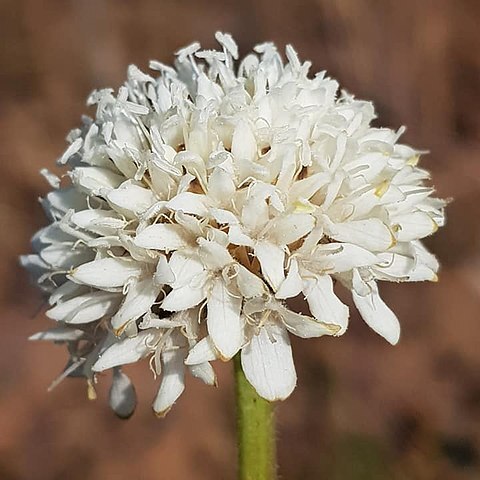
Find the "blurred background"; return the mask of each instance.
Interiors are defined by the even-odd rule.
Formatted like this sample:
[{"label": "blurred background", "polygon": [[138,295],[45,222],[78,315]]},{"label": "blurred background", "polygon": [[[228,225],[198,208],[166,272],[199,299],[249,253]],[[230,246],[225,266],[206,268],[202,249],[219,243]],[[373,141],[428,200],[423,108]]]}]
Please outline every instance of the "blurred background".
[{"label": "blurred background", "polygon": [[27,336],[50,325],[41,313],[41,298],[18,266],[17,255],[29,251],[29,237],[45,222],[37,198],[48,190],[38,171],[43,165],[50,168],[65,148],[64,137],[86,111],[85,98],[93,88],[121,85],[131,62],[146,70],[149,58],[171,63],[174,50],[195,40],[212,48],[216,29],[233,33],[243,54],[258,42],[293,43],[303,59],[312,59],[315,71],[325,69],[357,97],[374,100],[382,125],[395,128],[404,124],[409,127],[403,140],[432,152],[421,161],[432,173],[439,196],[456,198],[448,209],[448,225],[428,242],[443,264],[439,284],[383,285],[383,295],[402,320],[403,332],[400,344],[392,348],[365,326],[354,313],[348,334],[342,338],[301,341],[293,344],[300,383],[290,399],[278,406],[279,463],[282,479],[379,480],[467,480],[480,478],[480,220],[480,54],[480,3],[476,0],[339,0],[255,1],[213,0],[0,0],[0,153],[1,157],[0,198],[0,480],[233,479],[235,456],[231,365],[217,365],[220,387],[214,390],[192,379],[181,399],[165,420],[156,420],[149,408],[157,386],[145,365],[130,369],[139,393],[139,408],[129,421],[118,420],[107,407],[107,382],[103,382],[97,402],[88,401],[83,382],[69,379],[49,394],[46,390],[67,359],[62,346],[27,343]]}]

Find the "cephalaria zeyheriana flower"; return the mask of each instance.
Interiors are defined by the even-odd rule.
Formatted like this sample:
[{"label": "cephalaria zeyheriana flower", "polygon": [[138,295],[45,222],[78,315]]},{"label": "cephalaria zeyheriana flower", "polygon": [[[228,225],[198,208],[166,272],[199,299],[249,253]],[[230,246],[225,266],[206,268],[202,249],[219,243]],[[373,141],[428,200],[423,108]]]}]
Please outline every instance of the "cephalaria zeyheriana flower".
[{"label": "cephalaria zeyheriana flower", "polygon": [[400,326],[396,316],[380,297],[377,281],[435,281],[439,263],[420,242],[443,225],[445,201],[432,197],[433,189],[425,184],[430,174],[416,165],[422,152],[397,142],[403,131],[370,127],[375,115],[372,103],[353,98],[322,72],[309,77],[310,62],[301,62],[291,46],[287,46],[285,63],[272,43],[261,44],[239,62],[237,45],[229,34],[216,33],[220,51],[202,50],[197,42],[177,52],[175,68],[151,61],[154,77],[130,65],[127,81],[115,95],[111,88],[93,92],[87,103],[96,106],[95,118],[84,117],[82,126],[68,134],[69,146],[58,162],[69,169],[62,179],[47,171],[41,171],[54,189],[41,201],[51,223],[33,237],[34,254],[22,257],[22,262],[49,296],[46,314],[57,326],[31,337],[66,344],[71,359],[56,383],[67,376],[81,376],[87,379],[89,396],[94,397],[98,373],[112,368],[111,406],[120,416],[129,417],[136,404],[134,387],[121,366],[146,358],[161,382],[153,407],[158,416],[164,415],[183,392],[185,371],[211,385],[217,383],[211,362],[217,359],[227,361],[239,352],[246,377],[261,396],[270,401],[287,398],[295,387],[296,377],[289,334],[304,338],[342,335],[347,329],[350,309],[337,297],[336,288],[346,288],[367,325],[393,345],[399,340]]}]

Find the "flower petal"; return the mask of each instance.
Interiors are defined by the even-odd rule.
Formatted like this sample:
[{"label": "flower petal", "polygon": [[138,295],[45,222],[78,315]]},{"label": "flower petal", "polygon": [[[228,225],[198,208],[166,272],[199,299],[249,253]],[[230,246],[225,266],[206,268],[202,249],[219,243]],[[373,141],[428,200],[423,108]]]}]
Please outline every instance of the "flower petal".
[{"label": "flower petal", "polygon": [[95,233],[106,236],[115,234],[120,229],[126,225],[126,221],[120,218],[118,218],[115,212],[107,210],[95,209],[87,209],[73,214],[70,219],[76,226]]},{"label": "flower petal", "polygon": [[336,240],[341,242],[352,243],[364,248],[373,252],[387,250],[395,244],[395,239],[390,229],[379,219],[373,218],[362,220],[357,220],[348,222],[332,224],[332,223],[325,225],[327,233]]},{"label": "flower petal", "polygon": [[157,417],[162,417],[166,415],[175,402],[183,392],[185,387],[184,374],[185,367],[184,360],[185,349],[178,349],[162,352],[162,364],[163,364],[161,385],[153,404],[153,408]]},{"label": "flower petal", "polygon": [[214,241],[207,240],[203,238],[199,238],[197,242],[199,246],[199,255],[207,268],[211,270],[221,270],[227,265],[233,262],[233,258],[228,251],[227,248]]},{"label": "flower petal", "polygon": [[152,191],[139,185],[130,181],[125,181],[120,187],[110,191],[106,197],[109,203],[115,210],[129,218],[134,218],[146,211],[150,207],[156,203],[157,199]]},{"label": "flower petal", "polygon": [[61,326],[50,329],[46,331],[36,333],[30,336],[28,340],[34,341],[43,340],[48,341],[61,342],[72,341],[76,341],[80,339],[84,336],[84,331],[66,326]]},{"label": "flower petal", "polygon": [[312,314],[315,318],[322,322],[339,326],[341,330],[336,334],[343,334],[346,330],[348,325],[349,311],[348,307],[341,302],[334,292],[332,278],[328,275],[319,275],[312,279],[305,279],[303,291]]},{"label": "flower petal", "polygon": [[324,335],[338,335],[341,327],[333,324],[319,321],[311,317],[294,312],[283,306],[280,306],[275,309],[281,316],[284,323],[288,331],[301,338],[309,338],[320,337]]},{"label": "flower petal", "polygon": [[175,281],[175,277],[173,273],[165,255],[160,255],[159,258],[154,276],[154,280],[157,285],[170,284]]},{"label": "flower petal", "polygon": [[204,363],[193,365],[191,365],[188,367],[191,374],[195,377],[203,381],[205,384],[215,386],[217,383],[217,378],[214,370],[210,363],[204,361]]},{"label": "flower petal", "polygon": [[284,265],[285,253],[283,249],[274,244],[267,241],[260,241],[256,243],[254,251],[255,255],[260,263],[263,275],[274,291],[277,291],[285,277],[284,270]]},{"label": "flower petal", "polygon": [[207,215],[208,211],[206,204],[206,195],[198,194],[190,192],[184,192],[177,195],[170,200],[166,203],[166,207],[174,211],[182,211],[187,214],[191,214],[196,215],[203,216]]},{"label": "flower petal", "polygon": [[219,167],[215,167],[208,180],[208,192],[211,198],[215,200],[217,204],[224,205],[222,204],[228,205],[232,198],[235,192],[235,185],[232,178],[232,175]]},{"label": "flower petal", "polygon": [[235,215],[231,212],[228,210],[215,208],[211,208],[210,213],[217,223],[222,224],[227,224],[231,225],[233,224],[237,224],[239,221]]},{"label": "flower petal", "polygon": [[205,284],[208,276],[208,272],[204,268],[202,263],[195,257],[177,251],[173,253],[170,259],[169,265],[175,277],[175,281],[171,284],[172,290],[165,298],[162,304],[163,309],[169,311],[178,311],[190,308],[201,302],[206,296],[206,289]]},{"label": "flower petal", "polygon": [[438,229],[438,225],[434,221],[427,213],[420,211],[397,216],[392,221],[400,226],[397,234],[397,240],[400,242],[406,242],[423,238],[432,234]]},{"label": "flower petal", "polygon": [[88,194],[96,195],[100,195],[103,190],[110,190],[116,188],[125,180],[123,176],[116,174],[112,171],[101,167],[77,167],[71,172],[72,182]]},{"label": "flower petal", "polygon": [[276,298],[281,299],[292,298],[298,295],[302,291],[303,284],[298,268],[298,263],[295,258],[291,258],[290,267],[287,275],[285,279],[281,284],[279,289],[275,295]]},{"label": "flower petal", "polygon": [[244,120],[240,120],[235,128],[232,139],[231,151],[236,161],[241,159],[244,160],[254,161],[257,153],[257,144],[255,136],[250,125]]},{"label": "flower petal", "polygon": [[390,308],[384,302],[379,295],[377,283],[373,281],[368,283],[370,289],[370,293],[364,296],[358,294],[352,289],[353,300],[362,317],[371,328],[393,345],[398,343],[400,335],[400,325],[396,316]]},{"label": "flower petal", "polygon": [[105,258],[92,261],[79,266],[67,277],[77,283],[83,284],[102,289],[107,288],[121,287],[125,284],[132,278],[137,277],[141,274],[142,268],[139,262],[118,258]]},{"label": "flower petal", "polygon": [[315,193],[323,187],[328,184],[331,179],[331,175],[329,173],[321,172],[310,176],[306,178],[295,182],[292,186],[289,192],[289,196],[292,203],[299,199],[303,199],[307,200],[311,198]]},{"label": "flower petal", "polygon": [[134,242],[137,246],[149,249],[155,249],[169,252],[169,251],[183,248],[189,245],[188,237],[184,229],[180,225],[174,224],[160,224],[155,224],[147,227],[136,235]]},{"label": "flower petal", "polygon": [[207,303],[207,326],[209,335],[218,352],[223,360],[228,360],[236,354],[242,345],[244,340],[244,321],[240,314],[242,303],[242,297],[235,297],[229,292],[225,283],[222,278],[218,278],[213,281],[213,285]]},{"label": "flower petal", "polygon": [[378,260],[377,256],[366,249],[350,243],[342,243],[340,244],[333,243],[318,245],[315,249],[312,259],[316,267],[325,271],[329,270],[333,273],[343,273],[359,267],[374,265]]},{"label": "flower petal", "polygon": [[83,248],[75,248],[72,243],[67,243],[63,244],[57,242],[41,250],[39,255],[41,259],[56,269],[67,270],[80,264],[93,260],[94,256],[94,252],[89,249]]},{"label": "flower petal", "polygon": [[161,290],[161,286],[154,283],[152,278],[149,277],[144,279],[131,282],[129,286],[127,294],[121,306],[115,315],[111,318],[111,324],[114,330],[119,331],[128,323],[136,320],[149,311],[151,307],[156,300]]},{"label": "flower petal", "polygon": [[107,315],[112,313],[120,302],[121,298],[119,294],[113,293],[107,293],[100,291],[97,291],[74,297],[58,304],[46,312],[47,317],[57,321],[61,321],[72,324],[79,324],[92,322],[98,320]]},{"label": "flower petal", "polygon": [[133,413],[136,407],[137,399],[135,389],[129,377],[118,369],[114,369],[112,383],[109,394],[109,402],[110,406],[117,416],[124,419],[128,419]]},{"label": "flower petal", "polygon": [[313,216],[308,214],[302,214],[290,214],[282,217],[275,221],[273,226],[270,230],[268,234],[272,242],[278,245],[288,245],[300,239],[309,233],[315,227],[315,220]]},{"label": "flower petal", "polygon": [[161,333],[154,330],[145,330],[139,332],[136,336],[123,339],[107,348],[93,366],[92,371],[99,372],[121,365],[133,363],[145,357],[154,350],[154,345]]},{"label": "flower petal", "polygon": [[257,335],[254,335],[249,343],[242,349],[241,356],[242,368],[247,379],[255,389],[260,396],[270,401],[283,400],[289,396],[295,387],[297,378],[288,334],[284,327],[275,324],[262,327]]},{"label": "flower petal", "polygon": [[165,297],[161,305],[162,309],[173,312],[189,309],[197,305],[206,298],[206,290],[204,286],[196,288],[186,285],[186,286],[175,288]]},{"label": "flower petal", "polygon": [[252,247],[254,246],[254,242],[251,237],[246,234],[240,225],[232,224],[234,225],[230,225],[228,234],[229,242],[235,245],[242,245]]},{"label": "flower petal", "polygon": [[241,264],[235,264],[236,274],[236,282],[239,290],[242,296],[246,298],[250,298],[259,297],[265,294],[267,290],[267,287],[261,279]]},{"label": "flower petal", "polygon": [[190,349],[187,357],[185,361],[185,365],[197,365],[206,362],[216,360],[218,356],[212,341],[208,336],[203,338],[198,342]]}]

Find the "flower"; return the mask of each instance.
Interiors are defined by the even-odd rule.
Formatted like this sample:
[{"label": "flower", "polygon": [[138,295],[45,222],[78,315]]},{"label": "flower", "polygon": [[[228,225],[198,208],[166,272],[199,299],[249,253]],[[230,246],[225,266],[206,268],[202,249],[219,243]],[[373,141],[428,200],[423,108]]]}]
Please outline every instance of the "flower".
[{"label": "flower", "polygon": [[[32,337],[66,344],[71,358],[58,381],[69,375],[86,377],[91,398],[99,372],[113,369],[110,404],[120,416],[130,416],[135,406],[135,390],[120,367],[149,357],[152,371],[162,379],[153,409],[160,416],[166,413],[184,390],[185,369],[211,386],[217,382],[210,362],[217,359],[227,361],[240,351],[244,374],[260,395],[269,400],[285,399],[295,387],[296,377],[289,334],[304,338],[342,335],[348,327],[349,309],[335,294],[339,286],[351,291],[355,305],[366,323],[393,345],[399,340],[399,320],[379,296],[377,281],[435,281],[439,263],[420,241],[443,225],[445,201],[432,197],[433,189],[424,184],[430,174],[416,165],[422,152],[397,142],[403,131],[370,126],[375,116],[372,104],[338,91],[338,83],[321,73],[308,77],[310,62],[301,63],[292,47],[287,45],[285,65],[273,44],[260,44],[237,65],[238,48],[229,34],[216,33],[222,51],[204,51],[197,42],[177,52],[176,69],[153,61],[149,66],[160,74],[155,78],[130,65],[127,80],[116,95],[109,89],[93,92],[87,103],[96,106],[95,119],[84,118],[82,127],[68,134],[69,146],[58,163],[68,166],[67,181],[43,170],[53,189],[42,202],[51,223],[32,238],[36,253],[21,259],[50,298],[46,315],[57,322],[57,327]],[[294,311],[303,300],[303,313]]]}]

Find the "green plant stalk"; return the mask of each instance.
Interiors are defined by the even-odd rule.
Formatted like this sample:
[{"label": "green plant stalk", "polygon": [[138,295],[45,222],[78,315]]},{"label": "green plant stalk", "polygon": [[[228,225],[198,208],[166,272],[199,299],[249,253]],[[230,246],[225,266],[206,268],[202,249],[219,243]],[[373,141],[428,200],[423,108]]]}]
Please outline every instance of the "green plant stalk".
[{"label": "green plant stalk", "polygon": [[247,380],[241,366],[240,353],[234,359],[237,420],[238,475],[238,480],[274,480],[276,476],[275,418],[273,404],[260,397]]}]

